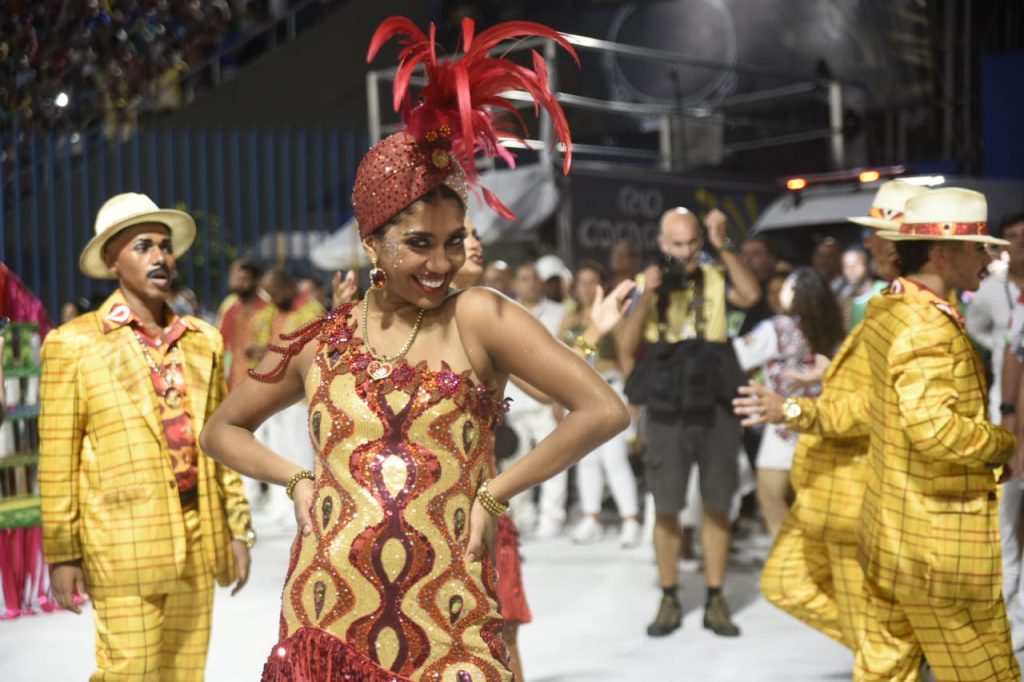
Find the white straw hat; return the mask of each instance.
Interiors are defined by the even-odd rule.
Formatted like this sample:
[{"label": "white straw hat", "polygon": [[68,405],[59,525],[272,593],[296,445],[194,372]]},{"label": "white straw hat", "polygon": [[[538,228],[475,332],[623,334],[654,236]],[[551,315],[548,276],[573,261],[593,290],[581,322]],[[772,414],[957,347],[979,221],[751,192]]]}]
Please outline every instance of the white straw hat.
[{"label": "white straw hat", "polygon": [[927,187],[901,180],[891,180],[880,185],[873,198],[869,216],[849,217],[848,220],[857,224],[883,230],[897,230],[904,217],[905,205],[907,201],[930,191]]},{"label": "white straw hat", "polygon": [[103,258],[104,247],[115,235],[129,227],[145,223],[161,223],[169,229],[175,258],[182,256],[191,247],[196,235],[196,224],[189,214],[173,209],[162,209],[146,195],[139,193],[123,193],[114,196],[105,202],[98,212],[95,223],[95,235],[82,251],[79,261],[81,271],[88,276],[97,279],[116,279]]},{"label": "white straw hat", "polygon": [[979,242],[998,245],[1009,245],[1008,241],[990,236],[987,229],[987,203],[984,195],[976,191],[952,187],[929,191],[906,202],[904,221],[897,231],[879,231],[879,236],[892,241],[962,241]]}]

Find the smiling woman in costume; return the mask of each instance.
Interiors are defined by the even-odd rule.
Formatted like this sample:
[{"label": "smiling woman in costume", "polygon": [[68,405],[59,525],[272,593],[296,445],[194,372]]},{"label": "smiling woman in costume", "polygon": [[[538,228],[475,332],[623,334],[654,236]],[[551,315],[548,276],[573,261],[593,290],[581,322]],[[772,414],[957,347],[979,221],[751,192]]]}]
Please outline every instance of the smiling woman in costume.
[{"label": "smiling woman in costume", "polygon": [[[394,34],[405,36],[394,94],[407,128],[373,146],[360,164],[353,193],[356,217],[373,270],[373,286],[362,300],[341,306],[320,321],[281,338],[241,390],[233,392],[203,433],[202,440],[222,461],[255,478],[285,486],[294,498],[301,531],[294,544],[284,592],[280,637],[265,667],[264,680],[436,680],[474,682],[511,680],[503,648],[492,555],[496,521],[511,497],[557,474],[629,423],[623,403],[585,362],[549,334],[528,312],[494,291],[478,287],[451,294],[448,287],[464,260],[466,182],[475,180],[474,152],[507,156],[485,106],[503,108],[498,92],[526,90],[549,112],[568,151],[570,143],[565,117],[548,89],[544,62],[536,55],[533,70],[486,55],[502,40],[540,35],[571,49],[560,35],[540,25],[521,22],[499,25],[474,37],[472,21],[463,22],[463,57],[438,61],[433,41],[404,18],[391,18],[380,27],[371,44],[369,58]],[[495,425],[503,414],[502,392],[509,373],[520,376],[571,409],[559,428],[514,466],[496,476],[491,463]],[[306,396],[310,402],[309,432],[317,452],[315,472],[304,471],[256,441],[251,434],[267,416]],[[406,98],[410,74],[418,63],[425,63],[428,81],[414,104]],[[496,197],[483,189],[485,200],[500,213],[509,214]]]}]

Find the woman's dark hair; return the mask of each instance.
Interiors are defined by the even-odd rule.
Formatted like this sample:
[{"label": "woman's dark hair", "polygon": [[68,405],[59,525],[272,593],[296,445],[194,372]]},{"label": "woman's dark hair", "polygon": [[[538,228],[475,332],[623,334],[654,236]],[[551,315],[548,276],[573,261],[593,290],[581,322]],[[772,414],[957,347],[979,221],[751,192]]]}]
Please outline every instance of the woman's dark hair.
[{"label": "woman's dark hair", "polygon": [[466,208],[462,198],[457,192],[446,185],[442,184],[428,192],[414,201],[397,214],[382,224],[381,228],[374,232],[376,235],[389,226],[396,225],[404,218],[416,212],[421,204],[426,204],[435,205],[444,200],[455,200],[464,211]]},{"label": "woman's dark hair", "polygon": [[604,285],[607,281],[607,273],[605,268],[597,261],[590,259],[584,259],[579,262],[575,270],[575,275],[578,276],[583,270],[590,270],[597,274],[602,285]]},{"label": "woman's dark hair", "polygon": [[1003,216],[999,223],[997,235],[1001,237],[1007,229],[1024,222],[1024,211],[1017,211]]},{"label": "woman's dark hair", "polygon": [[898,257],[897,266],[901,276],[906,276],[919,272],[929,261],[931,249],[943,243],[938,241],[926,240],[928,241],[896,241],[895,245]]},{"label": "woman's dark hair", "polygon": [[844,330],[839,305],[829,283],[814,269],[806,266],[797,268],[790,274],[793,278],[793,300],[791,313],[799,317],[801,330],[814,352],[831,358],[844,338]]}]

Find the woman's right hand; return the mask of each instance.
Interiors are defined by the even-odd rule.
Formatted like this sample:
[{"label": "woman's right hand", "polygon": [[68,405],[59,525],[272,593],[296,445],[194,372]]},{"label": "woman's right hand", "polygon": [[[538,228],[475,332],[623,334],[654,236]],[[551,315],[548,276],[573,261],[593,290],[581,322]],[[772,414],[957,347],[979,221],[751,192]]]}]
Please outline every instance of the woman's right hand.
[{"label": "woman's right hand", "polygon": [[304,536],[308,535],[312,532],[313,526],[312,518],[315,492],[315,488],[314,481],[307,479],[302,479],[293,487],[293,499],[295,516],[300,533]]},{"label": "woman's right hand", "polygon": [[482,560],[485,552],[494,557],[496,537],[497,517],[486,510],[478,499],[474,498],[470,511],[469,540],[466,551],[466,555],[470,562],[478,562]]}]

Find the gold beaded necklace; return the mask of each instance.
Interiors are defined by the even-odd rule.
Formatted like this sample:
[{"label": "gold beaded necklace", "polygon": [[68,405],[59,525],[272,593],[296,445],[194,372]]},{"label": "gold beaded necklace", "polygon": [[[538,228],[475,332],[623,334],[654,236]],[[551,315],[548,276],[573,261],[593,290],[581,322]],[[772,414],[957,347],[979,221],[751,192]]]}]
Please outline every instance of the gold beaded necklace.
[{"label": "gold beaded necklace", "polygon": [[370,290],[367,290],[363,300],[363,308],[362,323],[364,344],[367,351],[373,359],[367,367],[367,372],[374,381],[380,381],[390,376],[393,370],[393,363],[404,356],[408,351],[416,338],[426,311],[421,307],[411,333],[404,345],[395,355],[389,356],[379,355],[372,346],[369,339],[368,322],[368,305]]},{"label": "gold beaded necklace", "polygon": [[181,392],[174,386],[174,380],[181,366],[180,360],[178,356],[179,352],[177,343],[171,346],[169,353],[172,362],[169,367],[162,369],[155,361],[142,337],[134,327],[132,331],[142,350],[144,357],[152,372],[160,376],[164,380],[165,388],[162,393],[158,391],[158,395],[164,399],[168,407],[175,409],[181,406],[182,398]]}]

